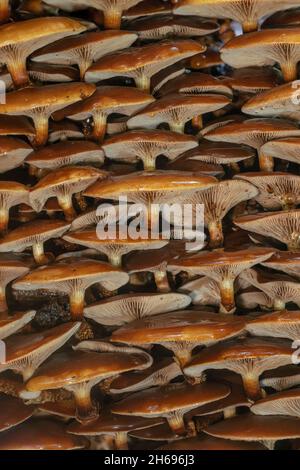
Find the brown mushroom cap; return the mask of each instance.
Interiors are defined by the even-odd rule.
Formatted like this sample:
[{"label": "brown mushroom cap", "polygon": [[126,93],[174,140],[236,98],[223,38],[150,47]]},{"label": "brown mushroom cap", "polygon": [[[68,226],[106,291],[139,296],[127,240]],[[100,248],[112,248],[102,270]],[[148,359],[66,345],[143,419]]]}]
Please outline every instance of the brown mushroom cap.
[{"label": "brown mushroom cap", "polygon": [[263,145],[261,149],[264,154],[274,158],[279,158],[283,160],[287,160],[289,162],[299,163],[300,161],[299,153],[300,139],[296,137],[292,137],[288,138],[283,138],[268,142]]},{"label": "brown mushroom cap", "polygon": [[262,387],[268,387],[272,388],[277,391],[285,390],[300,384],[300,375],[299,366],[292,364],[280,367],[274,370],[265,371],[260,380],[260,382]]},{"label": "brown mushroom cap", "polygon": [[280,65],[286,82],[292,81],[297,78],[297,64],[300,58],[300,37],[298,28],[286,28],[284,29],[276,29],[264,30],[257,32],[246,34],[235,38],[225,45],[222,49],[221,55],[224,62],[235,68],[240,68],[250,66],[261,66],[268,65],[272,66],[277,63]]},{"label": "brown mushroom cap", "polygon": [[138,293],[134,294],[127,294],[116,296],[102,300],[94,304],[87,306],[84,310],[85,317],[92,319],[98,323],[110,326],[118,325],[118,326],[146,317],[155,316],[162,313],[183,309],[189,305],[191,301],[190,297],[186,295],[177,293],[151,293],[143,294]]},{"label": "brown mushroom cap", "polygon": [[10,429],[20,424],[30,418],[33,414],[35,410],[34,406],[25,405],[21,399],[16,398],[2,394],[0,394],[0,429],[1,433]]},{"label": "brown mushroom cap", "polygon": [[63,141],[44,147],[29,154],[26,160],[27,163],[35,167],[45,169],[54,169],[69,165],[75,165],[80,163],[101,165],[104,161],[103,151],[96,143],[88,141],[82,141],[68,140],[67,142]]},{"label": "brown mushroom cap", "polygon": [[21,116],[0,115],[0,136],[21,136],[23,135],[32,138],[35,136],[35,131],[28,118]]},{"label": "brown mushroom cap", "polygon": [[227,410],[228,412],[234,410],[238,407],[251,407],[251,402],[246,396],[241,385],[235,384],[230,384],[231,392],[228,396],[219,400],[203,406],[201,406],[193,411],[193,416],[201,416],[210,415],[215,413],[224,412],[225,418]]},{"label": "brown mushroom cap", "polygon": [[89,68],[85,75],[86,82],[95,82],[116,76],[124,76],[134,78],[138,87],[147,90],[150,88],[150,78],[155,74],[159,72],[162,68],[170,66],[181,60],[192,56],[205,50],[205,47],[194,41],[188,40],[179,40],[175,41],[163,41],[156,44],[152,44],[141,47],[132,48],[112,54],[106,56]]},{"label": "brown mushroom cap", "polygon": [[26,422],[4,433],[0,433],[0,450],[72,450],[86,448],[88,447],[88,442],[84,437],[80,437],[73,435],[67,433],[67,429],[64,424],[55,421],[50,419],[31,419]]},{"label": "brown mushroom cap", "polygon": [[62,120],[64,121],[58,122],[51,121],[49,128],[49,140],[48,138],[49,143],[54,143],[60,141],[71,139],[84,139],[84,133],[76,123],[69,120]]},{"label": "brown mushroom cap", "polygon": [[189,450],[212,451],[246,451],[269,450],[261,444],[257,443],[237,441],[232,441],[224,439],[220,439],[207,436],[207,437],[197,437],[182,439],[175,442],[169,443],[164,445],[159,448],[161,450],[184,450],[191,451]]},{"label": "brown mushroom cap", "polygon": [[272,395],[257,402],[251,407],[251,411],[256,415],[280,415],[300,417],[300,394],[299,389],[293,389],[280,392]]},{"label": "brown mushroom cap", "polygon": [[300,257],[298,253],[278,251],[270,258],[264,262],[260,263],[264,266],[268,268],[281,271],[297,278],[299,278],[300,274]]},{"label": "brown mushroom cap", "polygon": [[285,11],[281,11],[277,12],[270,16],[269,16],[263,21],[262,26],[263,29],[268,28],[275,28],[290,27],[299,26],[299,8],[293,8],[293,9]]},{"label": "brown mushroom cap", "polygon": [[194,70],[204,70],[209,69],[212,67],[218,66],[223,64],[223,61],[222,61],[220,52],[215,50],[211,48],[212,49],[207,49],[204,53],[200,53],[193,56],[189,61],[190,63],[189,62],[190,67]]},{"label": "brown mushroom cap", "polygon": [[168,14],[172,12],[172,8],[170,4],[166,2],[162,2],[161,0],[143,0],[134,6],[123,12],[123,17],[125,20],[132,19],[140,17],[145,17],[163,13]]},{"label": "brown mushroom cap", "polygon": [[245,145],[216,142],[207,142],[203,141],[205,142],[201,142],[199,146],[187,152],[182,156],[178,158],[184,158],[188,160],[197,160],[205,162],[212,164],[216,164],[229,165],[246,160],[255,156],[255,152],[252,148]]},{"label": "brown mushroom cap", "polygon": [[65,65],[61,65],[47,64],[35,62],[31,62],[29,65],[29,69],[28,72],[30,77],[33,81],[49,83],[66,83],[75,81],[75,82],[79,80],[79,74],[78,70],[74,67]]},{"label": "brown mushroom cap", "polygon": [[264,314],[259,316],[249,321],[246,327],[247,331],[251,334],[257,336],[267,336],[276,337],[287,338],[295,340],[298,339],[300,331],[299,327],[300,315],[300,311],[290,311],[285,310]]},{"label": "brown mushroom cap", "polygon": [[134,43],[137,38],[136,34],[123,31],[111,31],[89,32],[76,36],[62,39],[51,44],[35,52],[31,57],[32,61],[43,62],[53,64],[58,64],[71,65],[76,64],[79,66],[82,78],[87,70],[95,60],[99,60],[102,56],[115,51],[129,47]]},{"label": "brown mushroom cap", "polygon": [[173,79],[168,80],[159,90],[159,96],[163,96],[167,95],[171,93],[180,93],[189,95],[191,94],[208,93],[221,94],[230,97],[232,96],[232,92],[230,88],[219,79],[211,75],[198,72],[191,72],[193,73],[185,74],[181,75]]},{"label": "brown mushroom cap", "polygon": [[0,173],[3,173],[12,169],[16,168],[22,164],[27,156],[31,153],[32,149],[30,145],[23,141],[19,139],[4,136],[0,138]]},{"label": "brown mushroom cap", "polygon": [[10,259],[0,258],[0,312],[6,312],[7,310],[6,295],[5,291],[8,284],[13,280],[25,274],[29,271],[29,266],[24,262],[20,261],[16,259]]},{"label": "brown mushroom cap", "polygon": [[270,67],[244,67],[246,68],[238,69],[234,70],[231,74],[227,84],[229,86],[234,90],[240,93],[249,93],[254,94],[268,90],[278,86],[281,82],[280,75],[274,68]]},{"label": "brown mushroom cap", "polygon": [[34,318],[36,312],[33,310],[22,312],[17,312],[10,316],[4,317],[5,316],[0,317],[0,339],[3,339],[11,335],[20,330]]}]

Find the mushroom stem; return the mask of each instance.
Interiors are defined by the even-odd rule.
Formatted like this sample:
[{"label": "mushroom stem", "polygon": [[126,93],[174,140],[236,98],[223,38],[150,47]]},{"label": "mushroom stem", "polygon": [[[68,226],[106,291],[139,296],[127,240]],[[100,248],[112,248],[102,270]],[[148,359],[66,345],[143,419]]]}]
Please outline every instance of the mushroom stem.
[{"label": "mushroom stem", "polygon": [[69,298],[70,304],[70,310],[71,316],[73,321],[77,321],[82,319],[83,315],[84,303],[85,293],[84,289],[80,289],[75,287],[71,293]]},{"label": "mushroom stem", "polygon": [[106,29],[117,30],[121,29],[121,25],[122,13],[120,10],[117,10],[112,8],[103,12],[104,14],[104,28]]},{"label": "mushroom stem", "polygon": [[202,115],[198,115],[194,117],[193,116],[192,123],[193,127],[197,130],[201,130],[203,127],[203,119]]},{"label": "mushroom stem", "polygon": [[225,278],[221,283],[220,286],[221,304],[220,309],[221,313],[228,313],[226,314],[233,313],[233,312],[235,308],[235,303],[234,284],[234,280],[229,278]]},{"label": "mushroom stem", "polygon": [[85,74],[89,67],[92,65],[93,61],[87,58],[80,57],[80,60],[78,61],[78,65],[80,73],[80,77],[81,81],[84,81]]},{"label": "mushroom stem", "polygon": [[228,408],[223,411],[223,413],[224,419],[228,419],[236,416],[236,407],[233,406],[233,407]]},{"label": "mushroom stem", "polygon": [[175,411],[169,414],[168,413],[167,420],[169,425],[173,432],[178,435],[184,435],[187,433],[183,417],[183,414],[179,411]]},{"label": "mushroom stem", "polygon": [[26,67],[26,62],[25,58],[19,57],[15,57],[13,56],[10,61],[8,58],[7,64],[7,68],[11,76],[15,88],[20,88],[25,86],[29,84],[30,81],[28,73]]},{"label": "mushroom stem", "polygon": [[139,76],[135,77],[135,81],[137,88],[138,88],[145,91],[146,92],[150,92],[151,88],[151,80],[146,75],[142,74]]},{"label": "mushroom stem", "polygon": [[31,378],[35,371],[34,366],[29,363],[23,368],[21,374],[22,372],[23,381],[26,382]]},{"label": "mushroom stem", "polygon": [[49,130],[48,116],[46,116],[42,114],[38,114],[37,116],[33,116],[32,119],[33,119],[36,132],[35,138],[34,140],[34,144],[36,147],[40,147],[44,146],[47,142],[48,138],[48,128]]},{"label": "mushroom stem", "polygon": [[266,155],[260,150],[259,152],[258,150],[259,162],[260,170],[263,171],[272,172],[274,169],[274,161],[273,157]]},{"label": "mushroom stem", "polygon": [[242,25],[243,31],[245,33],[253,32],[258,30],[258,25],[257,21],[249,19],[250,20],[244,21]]},{"label": "mushroom stem", "polygon": [[9,0],[3,0],[1,1],[0,10],[0,23],[4,23],[9,19],[10,15],[10,7]]},{"label": "mushroom stem", "polygon": [[7,301],[6,300],[6,296],[5,287],[0,286],[0,312],[3,313],[8,311]]},{"label": "mushroom stem", "polygon": [[252,374],[244,375],[242,377],[245,392],[248,398],[254,401],[257,401],[263,397],[261,387],[260,389],[259,377],[251,373]]},{"label": "mushroom stem", "polygon": [[285,82],[291,82],[297,79],[297,61],[292,62],[290,61],[285,61],[287,62],[280,63],[280,66],[282,71],[283,77]]},{"label": "mushroom stem", "polygon": [[108,257],[109,263],[113,266],[117,267],[121,267],[122,265],[122,255],[114,253],[110,253],[111,254],[107,255]]},{"label": "mushroom stem", "polygon": [[3,236],[6,232],[8,227],[9,217],[9,210],[5,207],[2,206],[0,209],[0,236]]},{"label": "mushroom stem", "polygon": [[299,252],[300,250],[300,236],[299,234],[295,234],[295,235],[291,241],[287,244],[288,248],[288,251],[293,252]]},{"label": "mushroom stem", "polygon": [[143,160],[143,164],[145,172],[146,171],[154,171],[156,168],[156,157],[150,154],[148,154],[144,156],[142,160]]},{"label": "mushroom stem", "polygon": [[176,132],[182,134],[184,134],[185,130],[185,123],[183,122],[170,122],[169,125],[171,131]]},{"label": "mushroom stem", "polygon": [[107,117],[105,114],[98,112],[100,113],[95,113],[93,116],[93,132],[92,134],[96,141],[101,142],[99,143],[103,142],[106,133],[107,121]]},{"label": "mushroom stem", "polygon": [[128,450],[128,442],[127,433],[123,432],[117,432],[115,436],[115,446],[116,450]]},{"label": "mushroom stem", "polygon": [[58,202],[64,213],[66,220],[67,221],[71,222],[72,221],[76,218],[76,213],[73,207],[72,200],[72,196],[70,195],[65,195],[61,196],[57,196]]},{"label": "mushroom stem", "polygon": [[168,279],[167,272],[165,271],[155,271],[154,273],[154,277],[157,288],[159,292],[170,292],[171,290]]},{"label": "mushroom stem", "polygon": [[99,415],[99,411],[97,406],[92,402],[91,395],[91,385],[87,382],[82,382],[84,383],[77,384],[73,386],[67,386],[66,389],[73,392],[76,403],[76,418],[79,422],[86,423],[97,419]]},{"label": "mushroom stem", "polygon": [[223,232],[222,222],[218,220],[213,221],[209,222],[208,227],[208,228],[210,239],[209,245],[211,249],[222,247],[224,241]]},{"label": "mushroom stem", "polygon": [[278,311],[285,310],[285,302],[282,300],[278,298],[276,298],[274,299],[274,303],[273,305],[274,311]]},{"label": "mushroom stem", "polygon": [[43,243],[35,243],[32,247],[34,259],[36,263],[36,264],[41,265],[47,264],[49,261],[47,257],[44,252],[44,248]]},{"label": "mushroom stem", "polygon": [[261,443],[270,450],[274,450],[275,449],[276,441],[270,440],[262,440]]}]

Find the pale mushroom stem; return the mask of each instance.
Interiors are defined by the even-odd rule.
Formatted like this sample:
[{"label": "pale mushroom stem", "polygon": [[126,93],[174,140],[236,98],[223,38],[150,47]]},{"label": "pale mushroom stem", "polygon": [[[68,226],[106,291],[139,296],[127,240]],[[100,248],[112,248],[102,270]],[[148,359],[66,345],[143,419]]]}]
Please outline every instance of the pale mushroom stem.
[{"label": "pale mushroom stem", "polygon": [[25,86],[29,84],[30,82],[29,76],[26,67],[26,59],[21,57],[12,57],[12,60],[8,60],[7,63],[7,68],[10,74],[15,88],[20,88]]},{"label": "pale mushroom stem", "polygon": [[146,92],[150,92],[151,88],[151,79],[143,74],[142,74],[139,76],[135,77],[135,81],[137,88],[138,88],[145,91]]},{"label": "pale mushroom stem", "polygon": [[104,28],[106,29],[117,30],[121,29],[121,27],[122,11],[114,9],[110,9],[103,12],[104,14]]},{"label": "pale mushroom stem", "polygon": [[168,279],[167,272],[165,271],[157,271],[155,272],[154,273],[154,277],[158,292],[170,292],[171,290]]},{"label": "pale mushroom stem", "polygon": [[287,244],[288,250],[288,251],[293,252],[300,252],[300,235],[296,233],[292,238],[290,242]]},{"label": "pale mushroom stem", "polygon": [[41,114],[36,115],[38,116],[33,116],[32,119],[33,119],[36,133],[34,141],[34,146],[38,147],[42,147],[43,146],[47,143],[48,139],[48,131],[49,127],[48,116]]},{"label": "pale mushroom stem", "polygon": [[1,207],[0,210],[0,236],[3,236],[7,231],[9,219],[9,209],[8,209],[5,207]]},{"label": "pale mushroom stem", "polygon": [[236,416],[236,407],[232,407],[225,409],[223,412],[224,419],[228,419]]},{"label": "pale mushroom stem", "polygon": [[9,19],[10,15],[10,9],[9,0],[3,0],[1,1],[0,10],[0,23],[4,23]]},{"label": "pale mushroom stem", "polygon": [[274,161],[273,157],[266,155],[261,151],[258,151],[259,161],[260,170],[263,171],[272,172],[274,169]]},{"label": "pale mushroom stem", "polygon": [[41,265],[47,264],[49,261],[49,260],[45,254],[44,252],[44,248],[43,243],[37,243],[32,246],[32,247],[34,259],[36,263],[36,264]]},{"label": "pale mushroom stem", "polygon": [[107,117],[105,114],[101,113],[97,113],[93,115],[93,130],[92,134],[94,139],[99,142],[102,143],[104,139],[106,133],[107,123]]},{"label": "pale mushroom stem", "polygon": [[233,313],[233,312],[235,308],[235,301],[234,284],[234,280],[232,279],[227,278],[222,281],[220,285],[221,304],[220,308],[220,312],[230,314],[228,313]]},{"label": "pale mushroom stem", "polygon": [[60,206],[64,213],[66,220],[67,221],[71,222],[72,221],[76,218],[76,213],[73,207],[72,199],[72,195],[65,195],[61,196],[57,196],[59,206]]},{"label": "pale mushroom stem", "polygon": [[128,442],[127,433],[122,432],[118,432],[115,436],[115,449],[118,450],[128,450]]},{"label": "pale mushroom stem", "polygon": [[80,57],[78,63],[79,70],[80,74],[80,80],[83,81],[84,81],[85,74],[88,69],[93,63],[93,61],[87,58]]},{"label": "pale mushroom stem", "polygon": [[245,33],[253,32],[258,30],[258,25],[257,21],[253,20],[249,20],[244,22],[243,22],[242,26],[244,34]]},{"label": "pale mushroom stem", "polygon": [[117,267],[121,267],[122,265],[122,256],[123,255],[112,253],[106,256],[108,256],[109,263],[113,266]]},{"label": "pale mushroom stem", "polygon": [[70,294],[69,298],[70,306],[70,310],[71,316],[73,321],[77,321],[82,319],[83,315],[84,304],[85,296],[85,291],[84,289],[80,289],[75,287]]},{"label": "pale mushroom stem", "polygon": [[183,417],[183,413],[179,411],[174,411],[167,416],[167,420],[170,427],[175,434],[180,435],[186,435],[187,432]]},{"label": "pale mushroom stem", "polygon": [[97,406],[92,402],[91,395],[91,387],[89,383],[83,381],[83,383],[68,387],[66,387],[67,389],[73,391],[74,396],[76,403],[76,417],[78,421],[84,423],[96,420],[99,415],[99,411]]},{"label": "pale mushroom stem", "polygon": [[261,442],[266,448],[270,450],[274,450],[275,449],[276,441],[270,440],[262,440]]},{"label": "pale mushroom stem", "polygon": [[223,231],[222,222],[220,221],[213,221],[208,224],[208,228],[210,239],[209,245],[211,249],[222,247],[224,242]]},{"label": "pale mushroom stem", "polygon": [[145,172],[146,171],[154,171],[156,168],[156,157],[150,154],[143,156],[142,161],[143,159],[143,164]]},{"label": "pale mushroom stem", "polygon": [[185,123],[183,122],[170,122],[169,125],[171,131],[176,132],[182,134],[184,134],[185,130]]},{"label": "pale mushroom stem", "polygon": [[273,305],[274,311],[278,311],[285,310],[285,306],[286,306],[284,301],[278,298],[276,298],[274,299],[274,303]]},{"label": "pale mushroom stem", "polygon": [[192,125],[195,129],[200,131],[203,127],[203,119],[202,115],[198,115],[194,117],[193,117],[192,121]]},{"label": "pale mushroom stem", "polygon": [[7,302],[6,300],[6,296],[5,287],[1,286],[0,289],[0,312],[3,313],[7,312],[8,310]]},{"label": "pale mushroom stem", "polygon": [[291,82],[297,79],[298,74],[297,67],[297,62],[285,61],[287,62],[280,63],[280,66],[282,71],[283,77],[285,82]]},{"label": "pale mushroom stem", "polygon": [[248,398],[254,401],[258,401],[259,399],[263,398],[263,396],[259,381],[259,377],[253,374],[249,375],[243,375],[242,378],[245,392]]}]

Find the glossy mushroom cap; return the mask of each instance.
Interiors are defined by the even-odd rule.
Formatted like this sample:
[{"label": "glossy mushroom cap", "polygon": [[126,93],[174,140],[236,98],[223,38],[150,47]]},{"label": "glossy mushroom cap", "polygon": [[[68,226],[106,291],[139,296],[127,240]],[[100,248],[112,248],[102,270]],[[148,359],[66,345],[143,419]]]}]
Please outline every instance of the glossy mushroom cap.
[{"label": "glossy mushroom cap", "polygon": [[189,450],[212,451],[249,451],[266,450],[268,449],[261,444],[257,443],[237,441],[233,441],[226,439],[221,439],[210,437],[196,437],[182,439],[175,442],[169,443],[164,445],[159,448],[161,450],[184,450],[189,451]]},{"label": "glossy mushroom cap", "polygon": [[282,311],[274,312],[261,315],[255,318],[248,323],[246,327],[247,331],[251,334],[255,336],[268,336],[275,337],[288,338],[294,340],[298,338],[300,331],[298,331],[298,327],[300,318],[300,311],[290,311],[284,310]]},{"label": "glossy mushroom cap", "polygon": [[2,136],[4,137],[0,137],[0,173],[4,173],[12,169],[19,167],[24,161],[26,157],[30,154],[32,150],[31,146],[22,140],[10,137]]},{"label": "glossy mushroom cap", "polygon": [[254,414],[266,416],[267,415],[280,415],[300,417],[300,396],[299,389],[295,388],[297,389],[288,390],[277,393],[270,396],[259,401],[252,406],[251,410]]},{"label": "glossy mushroom cap", "polygon": [[159,96],[163,96],[167,95],[171,93],[180,93],[186,95],[202,93],[208,93],[219,94],[224,95],[230,98],[232,94],[230,87],[223,83],[223,81],[211,75],[198,72],[193,72],[188,74],[186,73],[174,78],[169,80],[160,88],[158,92]]}]

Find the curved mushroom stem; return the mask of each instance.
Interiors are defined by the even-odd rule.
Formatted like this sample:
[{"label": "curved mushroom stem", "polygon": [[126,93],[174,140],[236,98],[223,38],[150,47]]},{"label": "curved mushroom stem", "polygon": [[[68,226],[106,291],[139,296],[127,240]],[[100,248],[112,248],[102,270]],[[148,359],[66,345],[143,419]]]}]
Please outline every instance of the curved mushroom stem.
[{"label": "curved mushroom stem", "polygon": [[232,279],[227,278],[222,281],[220,285],[221,304],[220,308],[220,312],[229,314],[234,312],[235,308],[235,301],[234,284],[234,280]]},{"label": "curved mushroom stem", "polygon": [[248,19],[250,20],[244,21],[242,25],[243,31],[245,33],[256,31],[258,30],[258,25],[257,21]]},{"label": "curved mushroom stem", "polygon": [[32,247],[34,259],[37,265],[43,265],[48,264],[49,260],[47,256],[46,256],[44,252],[44,248],[43,243],[35,243]]},{"label": "curved mushroom stem", "polygon": [[291,82],[297,79],[298,74],[297,69],[297,61],[291,62],[292,61],[288,61],[280,63],[280,66],[282,71],[283,77],[285,82]]},{"label": "curved mushroom stem", "polygon": [[213,221],[208,224],[208,228],[210,239],[209,245],[211,249],[222,247],[224,242],[223,231],[222,222],[218,220],[217,221]]},{"label": "curved mushroom stem", "polygon": [[259,399],[263,398],[263,396],[259,381],[259,377],[255,375],[252,373],[253,374],[243,375],[242,378],[245,392],[248,398],[254,401],[258,401]]},{"label": "curved mushroom stem", "polygon": [[128,442],[127,433],[123,432],[117,432],[115,436],[115,446],[116,450],[128,450]]},{"label": "curved mushroom stem", "polygon": [[185,435],[187,432],[183,417],[183,413],[179,411],[175,411],[169,414],[168,413],[167,420],[169,425],[173,432],[178,435]]},{"label": "curved mushroom stem", "polygon": [[70,311],[72,320],[75,321],[81,320],[83,316],[84,303],[85,295],[85,290],[83,289],[79,289],[79,288],[75,286],[71,292],[69,297],[70,305]]},{"label": "curved mushroom stem", "polygon": [[13,56],[12,59],[7,62],[7,68],[10,74],[15,88],[17,89],[25,86],[29,84],[30,82],[29,76],[26,67],[26,61],[25,57],[19,57],[19,53],[17,57]]},{"label": "curved mushroom stem", "polygon": [[135,77],[135,81],[137,88],[138,88],[145,91],[146,92],[150,92],[151,88],[151,79],[144,75],[144,74],[140,74],[142,75]]},{"label": "curved mushroom stem", "polygon": [[98,406],[93,403],[91,397],[91,391],[92,385],[88,382],[85,382],[78,384],[64,387],[68,390],[73,392],[76,403],[76,419],[80,422],[85,423],[96,420],[99,415],[99,411]]},{"label": "curved mushroom stem", "polygon": [[47,143],[48,139],[48,131],[49,127],[48,116],[46,116],[42,114],[38,114],[38,115],[31,116],[34,122],[36,133],[34,141],[34,146],[38,147],[42,147],[43,146]]},{"label": "curved mushroom stem", "polygon": [[74,220],[77,216],[75,211],[73,207],[72,199],[72,195],[67,195],[59,196],[58,194],[57,198],[59,206],[61,207],[64,213],[66,220],[66,221],[70,222]]},{"label": "curved mushroom stem", "polygon": [[170,122],[169,125],[171,131],[179,133],[184,134],[185,130],[185,123],[183,122]]},{"label": "curved mushroom stem", "polygon": [[197,115],[199,116],[195,116],[192,120],[192,125],[196,130],[201,131],[199,130],[203,129],[203,119],[202,115]]},{"label": "curved mushroom stem", "polygon": [[102,143],[104,139],[106,133],[107,123],[107,116],[104,114],[100,112],[93,114],[93,130],[92,134],[94,139],[98,142]]},{"label": "curved mushroom stem", "polygon": [[273,172],[274,168],[274,161],[273,157],[266,155],[261,151],[259,151],[258,154],[259,158],[259,162],[260,170],[262,171]]},{"label": "curved mushroom stem", "polygon": [[8,310],[8,308],[6,298],[5,286],[1,286],[0,289],[0,312],[3,313],[7,312]]},{"label": "curved mushroom stem", "polygon": [[170,292],[171,290],[168,279],[167,272],[165,271],[155,271],[154,273],[154,277],[157,288],[159,292]]},{"label": "curved mushroom stem", "polygon": [[104,28],[106,29],[110,29],[117,30],[121,29],[121,27],[122,11],[114,9],[110,9],[103,12],[104,14]]},{"label": "curved mushroom stem", "polygon": [[9,209],[5,207],[2,206],[0,209],[0,236],[3,236],[7,231],[9,219]]},{"label": "curved mushroom stem", "polygon": [[4,23],[9,19],[10,15],[10,7],[9,0],[3,0],[1,1],[0,10],[0,23]]}]

